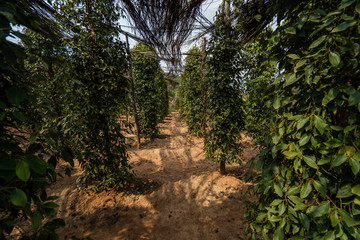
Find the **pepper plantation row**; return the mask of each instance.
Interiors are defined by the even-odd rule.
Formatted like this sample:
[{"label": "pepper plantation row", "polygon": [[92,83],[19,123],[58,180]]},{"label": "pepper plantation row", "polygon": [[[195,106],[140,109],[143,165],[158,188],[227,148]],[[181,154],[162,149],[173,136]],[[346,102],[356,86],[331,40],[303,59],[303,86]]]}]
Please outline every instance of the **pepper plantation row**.
[{"label": "pepper plantation row", "polygon": [[[58,1],[51,6],[57,11],[54,17],[58,25],[44,17],[35,13],[32,5],[25,1],[9,1],[1,4],[1,43],[1,115],[0,127],[1,131],[0,194],[0,239],[11,238],[13,230],[20,231],[21,239],[57,239],[54,229],[65,224],[61,218],[45,222],[41,219],[55,217],[57,209],[56,197],[48,196],[46,190],[58,179],[56,167],[61,159],[69,163],[65,173],[70,176],[76,158],[84,171],[78,180],[83,187],[96,191],[105,190],[109,188],[121,190],[132,180],[133,176],[128,160],[124,134],[134,132],[134,127],[128,116],[136,116],[136,123],[140,138],[153,138],[159,133],[156,126],[168,113],[168,91],[163,72],[158,59],[135,53],[140,51],[152,55],[155,50],[139,42],[131,51],[128,45],[118,39],[119,33],[118,21],[121,11],[113,1],[73,2]],[[10,40],[11,35],[21,39],[21,44]],[[32,227],[20,227],[27,220],[31,221]],[[120,115],[126,116],[127,120],[119,120]]]},{"label": "pepper plantation row", "polygon": [[[179,78],[180,84],[176,106],[192,134],[203,137],[206,156],[220,165],[220,172],[226,174],[226,163],[240,162],[244,147],[241,142],[241,135],[247,133],[255,139],[260,154],[249,163],[255,171],[246,178],[253,183],[250,189],[259,200],[247,204],[247,229],[244,235],[252,239],[360,239],[360,180],[359,119],[360,103],[359,74],[360,0],[301,0],[247,1],[225,1],[219,8],[208,41],[204,39],[200,48],[194,47],[187,53],[184,70]],[[128,160],[124,134],[131,131],[135,133],[139,148],[141,137],[154,138],[158,132],[156,125],[163,120],[169,110],[167,85],[154,47],[138,44],[131,51],[128,44],[119,39],[120,29],[117,23],[122,11],[115,8],[114,1],[60,1],[53,3],[55,21],[36,13],[29,1],[1,2],[1,62],[0,129],[1,133],[0,192],[0,238],[6,238],[25,221],[31,221],[31,228],[24,228],[21,239],[57,239],[55,229],[65,223],[60,219],[42,220],[56,215],[55,197],[47,196],[46,191],[56,180],[55,166],[62,159],[69,163],[68,176],[76,158],[84,171],[79,180],[82,186],[98,191],[110,188],[122,190],[133,178]],[[131,115],[133,121],[119,121],[119,115]],[[19,44],[9,40],[9,36],[15,36],[23,42]]]},{"label": "pepper plantation row", "polygon": [[218,12],[207,50],[208,58],[204,61],[202,50],[196,47],[190,50],[186,59],[185,69],[180,78],[180,85],[178,107],[191,132],[204,138],[206,154],[220,164],[220,171],[224,174],[226,162],[238,162],[242,152],[241,133],[253,135],[259,155],[248,164],[259,173],[247,177],[253,184],[251,188],[258,198],[257,202],[247,204],[247,228],[245,235],[252,239],[360,239],[360,179],[359,118],[360,104],[359,78],[360,2],[355,0],[327,1],[303,1],[254,1],[248,5],[240,1],[233,1],[230,15],[226,5]]}]

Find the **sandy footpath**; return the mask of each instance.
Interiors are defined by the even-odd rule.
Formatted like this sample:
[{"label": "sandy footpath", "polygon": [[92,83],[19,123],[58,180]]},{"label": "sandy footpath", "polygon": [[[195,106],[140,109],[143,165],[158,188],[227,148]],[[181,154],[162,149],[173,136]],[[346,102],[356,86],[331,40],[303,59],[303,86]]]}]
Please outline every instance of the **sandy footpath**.
[{"label": "sandy footpath", "polygon": [[[140,150],[133,148],[129,149],[130,160],[137,179],[136,187],[132,191],[125,193],[120,193],[111,191],[98,193],[81,190],[76,183],[76,179],[81,172],[80,168],[76,167],[71,178],[67,177],[60,179],[51,189],[51,193],[58,196],[59,211],[58,216],[63,218],[66,223],[66,227],[59,229],[60,239],[71,239],[71,235],[82,239],[88,236],[95,240],[150,239],[168,240],[173,239],[201,239],[205,240],[218,239],[243,239],[245,206],[242,201],[254,198],[246,192],[248,185],[243,181],[247,173],[247,168],[245,164],[241,165],[235,164],[228,167],[228,174],[223,176],[218,173],[216,165],[211,160],[206,160],[203,151],[203,140],[199,138],[188,136],[186,125],[180,121],[179,114],[175,112],[168,115],[164,122],[160,124],[160,136],[154,140],[145,142]],[[250,147],[245,149],[244,155],[246,161],[256,154]]]}]

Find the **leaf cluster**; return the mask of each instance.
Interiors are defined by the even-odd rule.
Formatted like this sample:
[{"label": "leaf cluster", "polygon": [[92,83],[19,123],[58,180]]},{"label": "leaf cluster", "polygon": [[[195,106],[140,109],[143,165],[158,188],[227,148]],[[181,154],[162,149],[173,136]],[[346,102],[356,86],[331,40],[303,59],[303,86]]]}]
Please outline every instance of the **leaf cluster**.
[{"label": "leaf cluster", "polygon": [[202,97],[203,95],[204,83],[202,78],[202,74],[203,70],[201,52],[199,48],[193,47],[188,53],[188,55],[185,60],[185,68],[183,72],[180,77],[179,90],[179,95],[180,115],[185,121],[188,127],[189,133],[196,135],[201,135],[201,130],[203,117],[203,101]]},{"label": "leaf cluster", "polygon": [[262,169],[262,173],[255,182],[255,191],[260,201],[251,205],[246,213],[249,220],[248,233],[252,233],[252,238],[256,238],[256,233],[260,233],[265,240],[271,237],[275,239],[356,239],[360,238],[359,223],[360,208],[359,195],[359,173],[360,167],[359,136],[358,132],[360,99],[358,78],[359,74],[359,40],[358,33],[360,21],[360,2],[352,0],[341,1],[307,1],[305,7],[298,7],[291,9],[278,27],[269,37],[268,45],[273,47],[268,62],[279,66],[281,73],[271,86],[275,94],[272,104],[278,118],[273,123],[276,130],[263,145],[263,151],[258,155],[257,168]]},{"label": "leaf cluster", "polygon": [[160,62],[155,58],[142,53],[156,54],[155,49],[141,43],[139,43],[131,50],[136,51],[133,57],[132,64],[133,62],[133,72],[135,95],[139,119],[140,131],[143,137],[150,138],[154,138],[158,133],[157,124],[168,114],[168,94],[167,85],[164,78],[164,74],[160,66]]}]

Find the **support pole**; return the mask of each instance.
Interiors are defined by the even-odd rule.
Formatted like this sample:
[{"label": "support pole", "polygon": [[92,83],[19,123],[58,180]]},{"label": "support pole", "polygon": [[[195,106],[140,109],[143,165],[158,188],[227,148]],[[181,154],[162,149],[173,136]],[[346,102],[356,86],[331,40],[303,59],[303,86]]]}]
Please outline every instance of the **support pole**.
[{"label": "support pole", "polygon": [[139,122],[138,117],[136,104],[135,99],[135,90],[133,76],[133,67],[131,54],[129,45],[128,36],[126,33],[126,41],[128,53],[130,57],[129,58],[130,68],[129,75],[131,91],[132,104],[134,113],[135,125],[136,130],[137,146],[139,150],[141,148],[140,137],[140,133]]},{"label": "support pole", "polygon": [[[224,18],[226,26],[225,31],[226,37],[229,38],[230,36],[231,21],[230,16],[231,12],[230,11],[230,0],[224,0],[224,4],[225,20]],[[224,159],[221,159],[220,162],[220,172],[223,176],[226,172],[226,163]]]},{"label": "support pole", "polygon": [[201,65],[202,73],[201,78],[202,76],[202,103],[203,107],[202,128],[202,135],[204,139],[204,144],[206,143],[207,139],[206,135],[207,117],[207,91],[206,72],[206,59],[207,55],[206,50],[207,41],[206,38],[203,38],[202,49],[201,48],[202,52],[201,51],[202,60]]}]

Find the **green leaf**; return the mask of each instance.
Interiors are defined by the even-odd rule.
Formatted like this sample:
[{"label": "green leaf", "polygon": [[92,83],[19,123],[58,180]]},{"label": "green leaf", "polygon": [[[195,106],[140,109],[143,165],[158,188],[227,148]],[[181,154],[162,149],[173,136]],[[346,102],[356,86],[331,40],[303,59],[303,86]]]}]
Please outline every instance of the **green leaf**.
[{"label": "green leaf", "polygon": [[274,186],[275,193],[280,197],[282,197],[283,196],[282,189],[278,183],[275,183]]},{"label": "green leaf", "polygon": [[16,111],[12,113],[15,118],[21,121],[24,121],[25,119],[25,118],[21,112],[17,111]]},{"label": "green leaf", "polygon": [[352,205],[352,214],[355,215],[360,215],[360,205],[359,205],[355,203],[350,204]]},{"label": "green leaf", "polygon": [[303,213],[300,213],[300,220],[306,229],[309,230],[310,226],[310,221],[308,217]]},{"label": "green leaf", "polygon": [[318,169],[318,167],[316,163],[316,159],[315,156],[308,156],[304,155],[303,158],[304,160],[307,164],[308,165],[313,168],[316,169]]},{"label": "green leaf", "polygon": [[288,86],[296,82],[299,78],[296,77],[296,73],[291,73],[293,74],[288,75],[285,79],[284,87]]},{"label": "green leaf", "polygon": [[298,120],[297,126],[297,130],[301,129],[309,120],[309,118],[307,117],[303,118],[302,118]]},{"label": "green leaf", "polygon": [[288,54],[287,56],[292,59],[296,59],[294,60],[299,59],[301,58],[296,54]]},{"label": "green leaf", "polygon": [[311,213],[312,217],[317,218],[323,216],[328,213],[330,209],[330,205],[329,202],[322,201],[319,205],[315,207]]},{"label": "green leaf", "polygon": [[328,93],[325,96],[322,101],[322,105],[324,106],[326,105],[334,99],[335,99],[337,95],[339,92],[339,90],[337,89],[331,88],[333,89],[330,89]]},{"label": "green leaf", "polygon": [[360,165],[359,161],[356,160],[352,158],[349,160],[350,167],[351,165],[352,173],[353,171],[354,175],[357,175],[358,174],[360,169]]},{"label": "green leaf", "polygon": [[284,232],[282,228],[278,227],[275,232],[274,234],[274,238],[272,239],[277,240],[283,240],[284,238]]},{"label": "green leaf", "polygon": [[264,220],[267,215],[266,213],[262,212],[263,213],[259,213],[256,219],[256,221],[261,222]]},{"label": "green leaf", "polygon": [[313,70],[313,67],[311,65],[307,65],[305,68],[305,82],[310,85],[311,83],[311,78]]},{"label": "green leaf", "polygon": [[321,165],[323,165],[329,163],[330,162],[330,158],[323,158],[316,164]]},{"label": "green leaf", "polygon": [[309,48],[310,49],[318,47],[326,38],[328,36],[324,35],[320,37],[319,38],[312,42]]},{"label": "green leaf", "polygon": [[327,192],[326,186],[325,186],[319,181],[315,180],[313,183],[314,188],[321,194],[321,196],[325,197],[326,195],[326,190]]},{"label": "green leaf", "polygon": [[316,129],[322,134],[323,134],[325,129],[327,126],[326,121],[322,118],[318,116],[315,115],[314,120],[314,124]]},{"label": "green leaf", "polygon": [[339,10],[343,9],[349,6],[355,2],[355,0],[343,0],[341,3],[340,8],[339,6]]},{"label": "green leaf", "polygon": [[285,29],[286,33],[292,34],[296,34],[296,28],[294,27],[289,27]]},{"label": "green leaf", "polygon": [[303,59],[303,60],[298,61],[295,67],[295,69],[298,69],[305,65],[307,63],[307,59]]},{"label": "green leaf", "polygon": [[336,131],[343,131],[343,128],[341,126],[337,126],[333,125],[329,127],[332,127],[330,128]]},{"label": "green leaf", "polygon": [[353,196],[352,189],[351,190],[351,185],[346,185],[342,187],[338,190],[336,197],[339,198],[345,198]]},{"label": "green leaf", "polygon": [[277,134],[275,134],[272,138],[272,140],[274,144],[278,144],[278,143],[280,140],[280,136]]},{"label": "green leaf", "polygon": [[360,196],[360,185],[354,185],[356,186],[352,187],[351,191],[352,193],[358,195],[356,196]]},{"label": "green leaf", "polygon": [[300,152],[290,151],[284,151],[283,153],[287,158],[292,159],[296,157],[299,153]]},{"label": "green leaf", "polygon": [[11,104],[18,105],[26,98],[26,94],[24,90],[23,89],[12,87],[14,88],[9,88],[6,93],[7,95],[8,100]]},{"label": "green leaf", "polygon": [[36,143],[35,142],[38,136],[38,134],[31,134],[29,140],[30,144]]},{"label": "green leaf", "polygon": [[49,209],[54,208],[59,207],[57,206],[59,205],[54,202],[48,202],[44,204],[43,207],[44,208],[51,208]]},{"label": "green leaf", "polygon": [[278,222],[282,219],[278,216],[272,215],[274,216],[272,216],[269,218],[267,219],[271,222]]},{"label": "green leaf", "polygon": [[42,159],[34,155],[26,155],[26,159],[32,170],[37,173],[43,175],[46,173],[47,165],[47,163]]},{"label": "green leaf", "polygon": [[351,227],[355,225],[356,223],[356,222],[353,218],[349,213],[342,209],[340,209],[338,210],[340,214],[343,218],[343,219],[348,227]]},{"label": "green leaf", "polygon": [[258,14],[253,17],[256,19],[259,23],[262,17],[260,14]]},{"label": "green leaf", "polygon": [[343,31],[352,26],[356,24],[357,21],[356,20],[352,20],[350,21],[346,21],[340,24],[331,31],[331,33],[334,33]]},{"label": "green leaf", "polygon": [[309,182],[305,182],[307,183],[304,183],[301,189],[300,194],[300,198],[302,198],[302,199],[307,197],[311,192],[312,191],[312,187],[310,183]]},{"label": "green leaf", "polygon": [[347,155],[345,154],[340,154],[342,155],[337,155],[332,164],[333,167],[337,167],[343,164],[347,159]]},{"label": "green leaf", "polygon": [[343,145],[343,142],[339,141],[341,140],[336,139],[332,139],[327,142],[324,142],[326,143],[324,144],[330,148],[335,148]]},{"label": "green leaf", "polygon": [[360,14],[360,2],[359,3],[358,2],[356,6],[355,9],[358,14]]},{"label": "green leaf", "polygon": [[276,97],[274,102],[273,105],[273,106],[275,110],[279,109],[281,105],[280,98]]},{"label": "green leaf", "polygon": [[35,211],[32,216],[31,221],[32,221],[32,225],[33,229],[37,229],[39,228],[41,224],[42,216],[40,212],[39,211]]},{"label": "green leaf", "polygon": [[335,230],[331,231],[330,231],[325,234],[323,239],[330,240],[335,240],[336,236],[335,234]]},{"label": "green leaf", "polygon": [[340,53],[334,52],[330,52],[329,55],[329,60],[332,65],[336,67],[337,66],[340,64],[341,58],[339,54]]},{"label": "green leaf", "polygon": [[347,133],[355,129],[356,126],[354,125],[348,125],[350,126],[346,126],[344,130],[344,133]]},{"label": "green leaf", "polygon": [[350,95],[348,101],[349,106],[352,106],[359,103],[360,101],[360,91],[356,91],[351,94]]},{"label": "green leaf", "polygon": [[19,178],[20,179],[26,182],[30,177],[30,170],[29,165],[28,163],[24,161],[19,161],[21,162],[18,162],[15,169],[16,173],[16,174]]},{"label": "green leaf", "polygon": [[299,189],[298,186],[294,186],[290,188],[286,193],[288,195],[294,195],[299,193]]},{"label": "green leaf", "polygon": [[310,139],[311,135],[309,134],[305,134],[300,138],[299,145],[301,146],[305,145]]},{"label": "green leaf", "polygon": [[282,201],[282,199],[274,199],[276,200],[272,201],[273,202],[269,205],[274,206],[275,206],[279,205]]},{"label": "green leaf", "polygon": [[307,205],[303,203],[300,203],[296,204],[296,206],[294,208],[295,211],[301,210],[301,211],[307,208]]},{"label": "green leaf", "polygon": [[289,195],[289,198],[293,203],[298,204],[302,203],[302,200],[297,196],[295,196],[291,195],[290,197]]},{"label": "green leaf", "polygon": [[338,217],[338,216],[336,211],[334,211],[330,216],[331,223],[334,228],[339,222]]},{"label": "green leaf", "polygon": [[25,207],[27,202],[27,197],[25,193],[20,189],[17,189],[17,188],[11,193],[10,197],[10,201],[14,206]]}]

